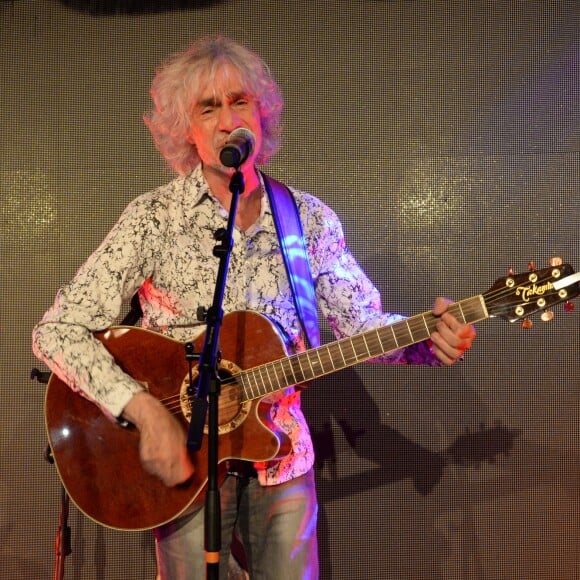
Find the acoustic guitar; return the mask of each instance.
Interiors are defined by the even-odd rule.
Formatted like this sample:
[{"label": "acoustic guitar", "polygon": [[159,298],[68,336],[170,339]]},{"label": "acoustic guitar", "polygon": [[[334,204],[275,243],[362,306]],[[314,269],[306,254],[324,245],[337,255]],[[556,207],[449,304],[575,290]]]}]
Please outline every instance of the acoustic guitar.
[{"label": "acoustic guitar", "polygon": [[[284,338],[273,323],[263,315],[249,311],[232,312],[224,317],[220,335],[222,391],[220,395],[218,457],[221,473],[225,476],[227,460],[266,461],[281,457],[289,452],[289,440],[271,422],[266,398],[269,394],[309,381],[392,351],[427,339],[435,329],[437,317],[428,312],[297,354],[288,355]],[[123,530],[151,529],[172,520],[202,503],[208,474],[206,436],[200,450],[190,455],[196,471],[189,482],[170,488],[143,469],[139,456],[139,434],[135,427],[112,423],[96,405],[73,391],[53,373],[48,383],[45,404],[46,425],[53,457],[65,489],[79,509],[90,518],[103,526]],[[124,371],[140,382],[179,419],[187,431],[190,414],[190,370],[183,343],[142,328],[118,326],[96,334]],[[568,264],[558,264],[547,268],[501,278],[485,293],[451,304],[449,310],[460,320],[471,324],[497,315],[513,322],[538,311],[545,311],[555,304],[568,301],[579,294],[580,278]],[[202,335],[194,343],[194,350],[199,353],[204,342]]]}]

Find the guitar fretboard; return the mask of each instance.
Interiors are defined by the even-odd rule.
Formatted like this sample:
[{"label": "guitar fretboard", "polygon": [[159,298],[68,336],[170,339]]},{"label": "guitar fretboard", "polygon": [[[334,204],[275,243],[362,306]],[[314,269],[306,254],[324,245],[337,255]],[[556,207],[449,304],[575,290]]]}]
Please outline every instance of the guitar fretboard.
[{"label": "guitar fretboard", "polygon": [[[235,378],[241,387],[243,400],[252,400],[292,385],[303,383],[422,341],[428,339],[435,330],[439,319],[430,312],[425,312],[402,320],[288,357],[273,361],[236,374]],[[449,305],[449,311],[465,323],[473,323],[489,317],[482,296],[475,296]]]}]

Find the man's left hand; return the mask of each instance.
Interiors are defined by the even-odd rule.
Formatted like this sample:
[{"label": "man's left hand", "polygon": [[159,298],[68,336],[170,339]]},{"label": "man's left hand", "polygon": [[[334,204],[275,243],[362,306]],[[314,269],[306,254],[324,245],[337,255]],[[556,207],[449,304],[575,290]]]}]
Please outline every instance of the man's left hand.
[{"label": "man's left hand", "polygon": [[433,308],[433,314],[441,318],[436,325],[437,330],[431,335],[432,351],[443,364],[450,365],[462,358],[465,352],[470,349],[476,334],[475,328],[471,325],[462,323],[453,315],[448,311],[448,307],[452,302],[446,298],[438,297],[435,301]]}]

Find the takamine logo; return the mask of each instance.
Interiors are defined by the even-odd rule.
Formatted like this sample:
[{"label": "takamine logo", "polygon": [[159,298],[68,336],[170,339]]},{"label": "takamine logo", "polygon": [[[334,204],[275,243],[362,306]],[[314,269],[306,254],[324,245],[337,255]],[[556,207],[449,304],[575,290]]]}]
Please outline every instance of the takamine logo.
[{"label": "takamine logo", "polygon": [[545,284],[537,285],[539,284],[534,284],[530,286],[522,286],[516,289],[516,295],[521,297],[524,302],[528,302],[535,296],[543,296],[547,291],[553,290],[554,286],[551,282],[546,282]]}]

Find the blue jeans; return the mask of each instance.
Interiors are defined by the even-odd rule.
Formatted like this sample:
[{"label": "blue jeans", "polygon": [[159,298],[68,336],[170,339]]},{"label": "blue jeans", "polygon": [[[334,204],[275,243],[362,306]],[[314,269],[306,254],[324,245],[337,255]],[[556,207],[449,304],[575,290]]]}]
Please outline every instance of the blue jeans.
[{"label": "blue jeans", "polygon": [[[232,533],[236,534],[244,547],[251,580],[318,580],[318,558],[316,529],[318,508],[315,490],[313,469],[307,474],[285,483],[274,486],[260,486],[255,477],[243,478],[228,476],[220,489],[222,525],[222,548],[220,552],[220,579],[226,580]],[[204,508],[196,512],[165,525],[155,530],[157,556],[159,573],[162,580],[204,580],[206,576],[204,544]]]}]

